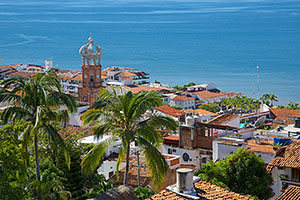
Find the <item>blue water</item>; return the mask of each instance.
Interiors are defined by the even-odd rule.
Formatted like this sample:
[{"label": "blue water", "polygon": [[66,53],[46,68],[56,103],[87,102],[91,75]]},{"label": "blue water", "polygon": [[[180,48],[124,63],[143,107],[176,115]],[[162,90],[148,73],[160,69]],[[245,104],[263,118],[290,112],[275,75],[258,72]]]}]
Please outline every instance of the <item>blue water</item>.
[{"label": "blue water", "polygon": [[200,83],[214,82],[220,90],[228,91],[241,92],[251,97],[256,96],[257,71],[256,66],[260,64],[260,94],[267,93],[274,93],[279,97],[280,103],[285,104],[290,101],[300,102],[300,0],[294,0],[184,0],[105,0],[40,1],[34,0],[0,0],[0,59],[0,65],[5,64],[24,63],[43,64],[45,59],[52,59],[57,66],[62,69],[80,69],[81,60],[78,50],[87,40],[91,31],[95,42],[103,48],[102,63],[104,67],[115,65],[142,69],[150,73],[152,80],[156,80],[173,85],[191,82]]}]

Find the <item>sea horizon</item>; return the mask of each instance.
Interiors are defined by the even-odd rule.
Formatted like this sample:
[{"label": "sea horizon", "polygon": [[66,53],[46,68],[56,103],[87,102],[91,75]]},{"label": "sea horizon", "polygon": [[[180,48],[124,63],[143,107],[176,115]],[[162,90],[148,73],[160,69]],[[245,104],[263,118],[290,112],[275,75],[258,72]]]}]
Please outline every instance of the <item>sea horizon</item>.
[{"label": "sea horizon", "polygon": [[95,43],[103,49],[102,60],[103,68],[114,66],[135,68],[150,73],[151,81],[157,80],[164,84],[177,85],[183,85],[192,82],[198,84],[214,82],[220,90],[228,92],[239,92],[251,97],[257,98],[257,65],[260,65],[260,73],[259,94],[272,93],[278,96],[279,104],[286,104],[290,101],[300,102],[300,2],[293,0],[282,1],[260,0],[227,1],[223,0],[205,1],[195,1],[168,0],[160,1],[115,0],[101,2],[92,0],[58,1],[59,0],[42,2],[36,0],[7,2],[0,0],[0,59],[0,65],[13,64],[44,64],[44,60],[53,60],[54,66],[63,69],[80,69],[81,57],[78,51],[81,46],[87,42],[90,32]]}]

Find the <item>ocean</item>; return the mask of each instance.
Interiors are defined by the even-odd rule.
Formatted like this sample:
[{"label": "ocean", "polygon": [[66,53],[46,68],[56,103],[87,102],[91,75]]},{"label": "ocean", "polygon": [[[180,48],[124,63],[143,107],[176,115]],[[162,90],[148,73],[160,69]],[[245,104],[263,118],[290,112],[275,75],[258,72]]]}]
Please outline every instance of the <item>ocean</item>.
[{"label": "ocean", "polygon": [[170,85],[182,85],[189,82],[202,83],[214,82],[221,91],[240,92],[250,97],[257,97],[257,65],[260,66],[260,81],[259,94],[272,93],[278,96],[280,104],[286,104],[290,101],[300,102],[300,0],[151,0],[74,0],[70,1],[62,0],[45,1],[29,0],[0,0],[0,59],[0,65],[21,63],[30,64],[43,64],[45,59],[51,59],[56,67],[63,69],[80,69],[81,57],[78,51],[81,46],[86,43],[90,32],[96,44],[100,45],[103,50],[102,61],[103,68],[113,66],[130,67],[144,70],[150,74],[152,81],[157,80]]}]

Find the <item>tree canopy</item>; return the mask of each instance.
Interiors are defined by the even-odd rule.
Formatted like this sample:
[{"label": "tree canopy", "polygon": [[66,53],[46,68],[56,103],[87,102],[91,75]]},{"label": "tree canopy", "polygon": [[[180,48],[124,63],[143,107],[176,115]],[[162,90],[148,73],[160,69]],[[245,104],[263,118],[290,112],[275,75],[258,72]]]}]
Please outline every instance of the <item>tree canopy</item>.
[{"label": "tree canopy", "polygon": [[269,186],[272,182],[272,178],[270,174],[267,173],[265,167],[264,160],[252,152],[246,149],[238,149],[237,151],[232,153],[223,160],[220,160],[214,163],[211,161],[202,167],[197,173],[202,179],[230,190],[241,194],[248,195],[262,199],[267,199],[272,196],[272,192]]},{"label": "tree canopy", "polygon": [[167,128],[173,130],[176,128],[176,122],[171,118],[156,114],[149,116],[145,115],[146,111],[153,110],[153,107],[161,105],[161,101],[156,93],[142,91],[136,94],[131,92],[127,92],[122,95],[117,95],[116,91],[110,92],[106,89],[102,89],[95,103],[94,108],[86,112],[83,117],[85,124],[93,124],[93,131],[96,137],[100,137],[107,133],[112,133],[113,136],[98,144],[83,158],[82,165],[83,172],[87,175],[95,170],[98,166],[104,155],[106,147],[113,142],[118,137],[121,141],[120,151],[117,164],[117,174],[119,169],[121,161],[126,157],[126,164],[124,180],[124,185],[127,185],[127,178],[129,167],[129,163],[130,143],[134,142],[138,147],[141,154],[145,155],[145,159],[147,166],[150,170],[153,183],[158,186],[162,184],[166,173],[168,169],[168,165],[162,155],[157,148],[161,145],[163,138],[161,134],[158,130],[160,128]]},{"label": "tree canopy", "polygon": [[200,109],[206,110],[211,112],[216,113],[220,111],[219,105],[215,103],[211,103],[207,104],[203,104],[197,107]]}]

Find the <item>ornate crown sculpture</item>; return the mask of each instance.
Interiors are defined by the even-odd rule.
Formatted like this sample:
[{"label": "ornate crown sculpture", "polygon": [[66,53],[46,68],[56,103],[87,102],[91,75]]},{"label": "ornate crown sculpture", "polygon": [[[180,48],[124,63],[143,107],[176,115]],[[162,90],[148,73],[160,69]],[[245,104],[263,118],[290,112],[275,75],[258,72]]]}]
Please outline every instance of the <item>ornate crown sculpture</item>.
[{"label": "ornate crown sculpture", "polygon": [[[95,66],[96,65],[100,65],[100,63],[101,55],[103,51],[100,47],[95,44],[94,43],[92,38],[90,34],[89,40],[88,38],[88,43],[82,46],[79,50],[79,52],[82,56],[82,61],[83,59],[82,65],[89,65],[93,63],[89,62],[92,60]],[[94,53],[93,46],[94,46],[96,50]]]}]

